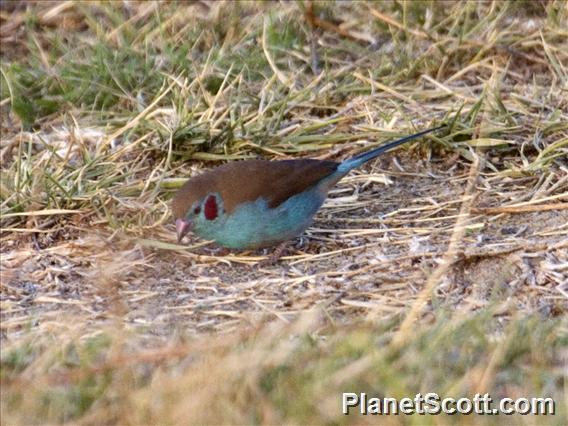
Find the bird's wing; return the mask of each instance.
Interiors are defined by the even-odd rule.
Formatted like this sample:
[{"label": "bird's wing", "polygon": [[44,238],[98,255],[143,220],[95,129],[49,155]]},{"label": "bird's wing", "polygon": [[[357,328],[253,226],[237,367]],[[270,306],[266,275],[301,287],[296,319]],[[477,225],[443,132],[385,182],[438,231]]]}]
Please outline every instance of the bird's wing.
[{"label": "bird's wing", "polygon": [[[222,196],[225,210],[230,214],[239,203],[255,201],[262,196],[271,208],[278,206],[292,196],[302,192],[327,177],[331,176],[336,172],[338,164],[334,162],[309,159],[301,160],[268,161],[264,160],[254,160],[239,162],[232,162],[207,172],[207,175],[211,174],[217,190]],[[330,186],[335,182],[330,181]]]}]

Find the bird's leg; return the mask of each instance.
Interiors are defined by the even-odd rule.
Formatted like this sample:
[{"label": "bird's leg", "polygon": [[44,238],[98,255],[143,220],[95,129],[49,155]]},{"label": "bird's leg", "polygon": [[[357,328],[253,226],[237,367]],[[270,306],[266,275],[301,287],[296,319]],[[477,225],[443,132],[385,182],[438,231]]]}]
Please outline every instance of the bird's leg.
[{"label": "bird's leg", "polygon": [[295,247],[298,249],[303,249],[308,246],[309,240],[309,239],[306,235],[302,235],[298,238],[298,242]]},{"label": "bird's leg", "polygon": [[281,257],[282,257],[290,243],[289,241],[285,241],[281,243],[268,255],[267,259],[264,260],[258,263],[259,266],[272,266],[276,264]]},{"label": "bird's leg", "polygon": [[216,247],[206,249],[210,254],[214,256],[223,257],[229,255],[231,252],[231,250],[227,248],[220,246]]}]

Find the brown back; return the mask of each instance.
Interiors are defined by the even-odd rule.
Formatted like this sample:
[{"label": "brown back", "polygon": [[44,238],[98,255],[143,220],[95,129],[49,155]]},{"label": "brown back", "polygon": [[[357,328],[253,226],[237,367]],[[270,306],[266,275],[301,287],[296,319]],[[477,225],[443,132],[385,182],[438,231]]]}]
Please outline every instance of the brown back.
[{"label": "brown back", "polygon": [[[210,192],[219,192],[224,202],[224,209],[230,214],[239,203],[254,201],[261,197],[265,199],[270,207],[276,207],[292,196],[299,193],[312,186],[322,179],[331,175],[337,170],[337,162],[308,159],[278,161],[256,160],[239,161],[228,163],[205,172],[188,180],[175,195],[172,206],[174,218],[183,218],[194,202],[203,198]],[[336,183],[330,181],[330,186]]]}]

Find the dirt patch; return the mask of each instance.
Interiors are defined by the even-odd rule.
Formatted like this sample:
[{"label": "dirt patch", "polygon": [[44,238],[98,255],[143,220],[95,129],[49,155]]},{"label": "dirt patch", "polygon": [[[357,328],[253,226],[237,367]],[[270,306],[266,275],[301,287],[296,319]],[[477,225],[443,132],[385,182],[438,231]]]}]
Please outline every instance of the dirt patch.
[{"label": "dirt patch", "polygon": [[[268,252],[217,254],[214,248],[197,248],[190,254],[174,251],[154,250],[138,245],[135,238],[116,235],[112,238],[107,232],[42,236],[37,239],[23,237],[2,255],[2,338],[13,338],[23,329],[84,317],[95,329],[117,316],[121,317],[127,327],[144,331],[151,335],[169,335],[176,330],[195,333],[214,332],[228,333],[240,327],[273,320],[288,322],[315,306],[324,307],[330,322],[339,323],[401,315],[412,303],[431,272],[444,254],[460,208],[468,166],[464,163],[448,171],[442,161],[418,165],[410,156],[404,155],[397,160],[406,171],[389,173],[390,185],[375,182],[383,170],[371,165],[349,176],[335,188],[306,235],[291,244],[287,255],[278,264],[268,267],[255,265],[257,259]],[[457,309],[474,311],[491,303],[502,304],[504,313],[519,309],[552,317],[566,311],[565,284],[567,210],[559,210],[493,215],[471,214],[460,254],[436,292],[436,297]],[[509,204],[516,186],[532,182],[539,177],[509,179],[498,187],[483,185],[488,177],[479,176],[476,206],[501,206]],[[154,232],[153,239],[173,242],[173,226],[167,225]],[[561,186],[546,196],[560,195],[566,189]]]}]

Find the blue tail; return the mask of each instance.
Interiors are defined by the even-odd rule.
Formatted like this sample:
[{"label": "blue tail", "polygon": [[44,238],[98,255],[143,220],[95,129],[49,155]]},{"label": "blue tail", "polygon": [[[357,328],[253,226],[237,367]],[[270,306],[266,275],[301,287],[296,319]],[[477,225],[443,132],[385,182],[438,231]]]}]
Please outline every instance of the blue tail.
[{"label": "blue tail", "polygon": [[338,171],[344,172],[346,173],[372,159],[389,150],[424,135],[445,127],[445,125],[423,131],[394,141],[372,150],[358,155],[350,159],[343,161],[338,167]]}]

